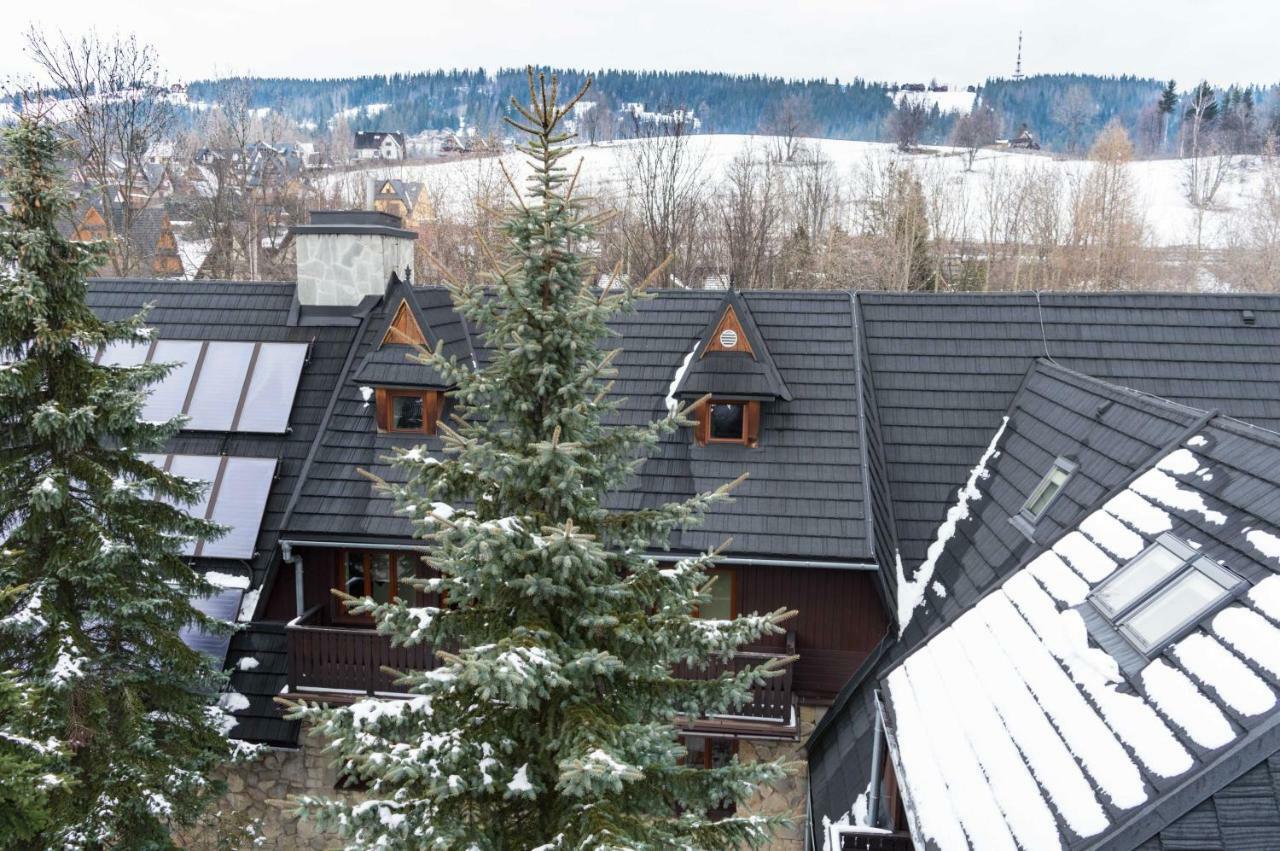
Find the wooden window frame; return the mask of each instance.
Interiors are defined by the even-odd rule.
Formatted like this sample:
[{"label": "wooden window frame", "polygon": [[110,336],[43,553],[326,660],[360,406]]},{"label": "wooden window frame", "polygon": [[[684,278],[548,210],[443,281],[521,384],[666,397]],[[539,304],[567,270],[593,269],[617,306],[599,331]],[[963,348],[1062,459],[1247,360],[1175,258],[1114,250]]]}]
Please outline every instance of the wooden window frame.
[{"label": "wooden window frame", "polygon": [[[347,565],[349,556],[358,554],[362,556],[364,576],[364,587],[362,596],[372,596],[372,559],[374,555],[385,552],[388,556],[390,585],[390,600],[400,596],[400,582],[399,563],[402,556],[418,555],[420,565],[425,565],[420,553],[406,551],[364,550],[353,548],[337,549],[337,559],[335,567],[337,588],[347,592]],[[335,600],[334,622],[367,625],[373,621],[369,615],[352,615],[342,601]],[[409,601],[416,606],[418,601]]]},{"label": "wooden window frame", "polygon": [[[739,572],[737,568],[731,567],[718,567],[708,570],[708,575],[717,577],[717,582],[723,582],[727,573],[730,584],[730,620],[739,617],[741,610],[739,592]],[[695,617],[699,617],[699,610],[695,607],[694,613]]]},{"label": "wooden window frame", "polygon": [[[437,423],[443,405],[442,392],[435,390],[420,390],[385,388],[377,388],[375,392],[376,419],[379,432],[395,434],[412,434],[435,435],[437,430]],[[423,427],[415,429],[402,429],[394,427],[394,399],[403,397],[420,397],[423,405]]]},{"label": "wooden window frame", "polygon": [[[698,445],[719,444],[736,444],[753,448],[759,446],[760,416],[760,400],[721,398],[712,398],[694,409],[695,425],[694,437]],[[711,435],[711,405],[737,405],[743,407],[743,434],[737,438],[716,438]]]}]

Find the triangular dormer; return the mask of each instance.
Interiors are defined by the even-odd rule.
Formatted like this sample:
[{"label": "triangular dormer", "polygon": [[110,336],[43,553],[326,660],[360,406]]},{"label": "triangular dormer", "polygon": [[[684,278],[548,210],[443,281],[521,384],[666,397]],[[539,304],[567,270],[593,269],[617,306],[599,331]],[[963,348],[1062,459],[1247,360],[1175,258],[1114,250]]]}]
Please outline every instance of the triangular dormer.
[{"label": "triangular dormer", "polygon": [[385,332],[379,345],[380,348],[388,344],[419,345],[425,346],[427,342],[419,323],[410,307],[407,299],[401,299]]},{"label": "triangular dormer", "polygon": [[381,326],[375,326],[377,343],[362,359],[354,371],[352,380],[364,386],[387,386],[444,389],[448,385],[434,368],[420,363],[412,357],[421,346],[434,351],[438,343],[438,338],[422,310],[412,286],[393,274],[383,299],[383,318]]},{"label": "triangular dormer", "polygon": [[726,292],[698,341],[689,364],[673,394],[677,397],[694,398],[709,394],[717,398],[763,401],[790,401],[792,396],[775,365],[745,299],[735,290]]}]

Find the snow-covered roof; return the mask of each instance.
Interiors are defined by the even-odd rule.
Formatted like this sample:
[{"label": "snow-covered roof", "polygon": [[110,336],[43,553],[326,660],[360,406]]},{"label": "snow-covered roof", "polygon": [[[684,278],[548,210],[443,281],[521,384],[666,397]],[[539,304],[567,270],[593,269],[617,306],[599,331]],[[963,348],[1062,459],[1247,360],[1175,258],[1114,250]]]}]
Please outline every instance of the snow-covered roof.
[{"label": "snow-covered roof", "polygon": [[[919,645],[881,679],[888,736],[914,835],[920,848],[1045,849],[1137,845],[1225,783],[1278,749],[1276,687],[1280,677],[1280,514],[1273,505],[1280,492],[1280,438],[1229,420],[1213,417],[1186,432],[1176,446],[1161,450],[1123,486],[1097,500],[1077,524],[1022,554],[1019,567]],[[1144,656],[1090,599],[1100,586],[1165,534],[1188,544],[1190,556],[1222,565],[1241,579],[1239,588]]]}]

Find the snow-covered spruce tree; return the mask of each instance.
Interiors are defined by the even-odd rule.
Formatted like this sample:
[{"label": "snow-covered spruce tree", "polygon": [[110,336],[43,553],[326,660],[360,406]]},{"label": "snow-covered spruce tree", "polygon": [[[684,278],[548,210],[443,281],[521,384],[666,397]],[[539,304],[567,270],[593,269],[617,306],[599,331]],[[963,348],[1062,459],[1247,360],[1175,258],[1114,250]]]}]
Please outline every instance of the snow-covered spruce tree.
[{"label": "snow-covered spruce tree", "polygon": [[[0,671],[0,840],[6,843],[5,847],[32,840],[47,825],[50,795],[61,793],[66,779],[60,774],[62,757],[57,740],[37,741],[26,736],[20,719],[27,718],[36,695],[30,686],[19,683],[11,672]],[[0,609],[14,599],[22,588],[0,589]]]},{"label": "snow-covered spruce tree", "polygon": [[439,668],[403,673],[415,696],[407,700],[365,700],[347,708],[295,707],[295,716],[316,725],[346,776],[367,784],[369,799],[357,805],[313,796],[300,799],[302,815],[341,833],[350,849],[540,849],[720,849],[764,842],[779,821],[753,815],[712,821],[704,813],[725,799],[739,803],[785,771],[778,763],[732,764],[711,771],[683,765],[676,718],[729,710],[747,701],[752,685],[780,672],[775,662],[702,680],[675,675],[683,666],[702,671],[764,635],[781,632],[784,610],[726,620],[699,620],[693,612],[707,600],[712,553],[665,567],[643,553],[727,495],[729,487],[683,502],[637,512],[610,512],[605,497],[621,488],[663,436],[689,422],[681,414],[639,427],[606,426],[608,379],[616,352],[604,351],[610,315],[631,305],[636,293],[598,293],[575,246],[591,238],[594,220],[584,214],[562,160],[569,152],[557,124],[578,98],[559,104],[556,85],[530,73],[530,105],[512,104],[532,169],[524,197],[516,193],[488,286],[451,283],[456,305],[482,332],[490,353],[482,370],[421,354],[456,382],[457,428],[443,428],[445,459],[416,450],[397,452],[408,483],[386,486],[429,544],[429,562],[440,576],[419,584],[423,592],[445,594],[445,608],[347,598],[351,610],[373,614],[379,631],[398,644],[425,642],[438,649]]},{"label": "snow-covered spruce tree", "polygon": [[60,144],[54,130],[39,120],[24,119],[3,134],[4,184],[10,196],[9,212],[0,218],[0,531],[0,586],[23,586],[22,592],[0,605],[0,671],[10,671],[26,701],[17,717],[6,719],[13,733],[64,752],[66,787],[49,797],[48,823],[28,842],[0,836],[0,848],[170,849],[169,826],[192,821],[218,788],[208,773],[229,751],[209,704],[220,678],[204,655],[185,647],[177,631],[191,622],[213,631],[219,627],[189,606],[188,597],[213,590],[185,562],[180,551],[187,538],[216,536],[218,529],[173,507],[194,501],[201,485],[166,474],[139,459],[136,453],[157,450],[181,424],[144,422],[139,415],[149,387],[168,371],[162,364],[123,368],[95,365],[94,354],[102,345],[148,339],[142,316],[103,322],[86,305],[86,275],[101,262],[101,248],[67,241],[55,225],[69,208],[56,167]]}]

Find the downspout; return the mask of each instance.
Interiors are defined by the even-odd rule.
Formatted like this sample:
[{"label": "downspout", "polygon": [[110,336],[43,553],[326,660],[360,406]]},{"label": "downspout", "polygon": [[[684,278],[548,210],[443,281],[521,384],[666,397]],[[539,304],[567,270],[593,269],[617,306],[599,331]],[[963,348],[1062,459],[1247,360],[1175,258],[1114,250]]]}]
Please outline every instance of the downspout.
[{"label": "downspout", "polygon": [[295,587],[295,594],[296,618],[301,618],[304,613],[304,593],[303,570],[303,560],[301,554],[293,552],[291,542],[285,541],[281,542],[282,560],[286,563],[291,564],[293,568]]},{"label": "downspout", "polygon": [[883,773],[881,765],[883,759],[884,739],[884,726],[883,711],[880,701],[879,691],[875,690],[873,696],[875,701],[876,713],[872,750],[871,765],[871,775],[868,788],[868,803],[866,817],[868,827],[878,827],[879,806],[881,790],[880,786]]}]

